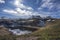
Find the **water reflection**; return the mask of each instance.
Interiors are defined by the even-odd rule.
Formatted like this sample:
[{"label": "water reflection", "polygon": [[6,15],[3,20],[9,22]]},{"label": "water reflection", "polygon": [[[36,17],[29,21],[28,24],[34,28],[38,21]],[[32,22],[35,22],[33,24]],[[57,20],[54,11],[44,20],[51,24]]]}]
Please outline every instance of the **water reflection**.
[{"label": "water reflection", "polygon": [[32,31],[25,30],[15,29],[9,29],[9,31],[16,35],[22,35],[31,33]]}]

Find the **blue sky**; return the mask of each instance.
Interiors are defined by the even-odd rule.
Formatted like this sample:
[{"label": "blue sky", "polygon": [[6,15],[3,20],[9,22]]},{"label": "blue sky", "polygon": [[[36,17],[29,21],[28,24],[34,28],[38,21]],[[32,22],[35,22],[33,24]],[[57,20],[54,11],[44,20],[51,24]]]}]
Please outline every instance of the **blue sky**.
[{"label": "blue sky", "polygon": [[23,18],[28,17],[29,17],[33,15],[40,15],[42,17],[50,16],[58,18],[60,18],[60,0],[0,0],[0,16],[12,17],[10,18],[15,17],[25,17]]}]

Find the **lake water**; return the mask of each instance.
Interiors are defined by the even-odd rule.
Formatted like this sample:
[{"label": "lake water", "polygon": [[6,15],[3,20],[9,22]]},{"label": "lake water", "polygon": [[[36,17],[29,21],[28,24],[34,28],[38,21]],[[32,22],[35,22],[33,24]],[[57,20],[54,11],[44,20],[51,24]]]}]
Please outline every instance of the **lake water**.
[{"label": "lake water", "polygon": [[25,30],[15,29],[9,29],[10,33],[11,32],[15,35],[22,35],[32,33],[32,31]]}]

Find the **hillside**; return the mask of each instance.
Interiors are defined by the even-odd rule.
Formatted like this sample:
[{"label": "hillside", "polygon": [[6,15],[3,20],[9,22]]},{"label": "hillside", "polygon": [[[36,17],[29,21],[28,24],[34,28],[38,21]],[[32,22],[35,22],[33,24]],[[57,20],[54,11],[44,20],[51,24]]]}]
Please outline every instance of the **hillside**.
[{"label": "hillside", "polygon": [[47,22],[46,27],[43,27],[32,33],[33,34],[20,36],[16,39],[19,40],[21,40],[19,39],[24,40],[60,40],[60,19],[58,19],[52,22]]},{"label": "hillside", "polygon": [[39,30],[32,34],[33,35],[37,35],[41,37],[40,39],[47,40],[60,40],[60,20],[56,20],[55,22],[51,22],[44,28],[40,28]]},{"label": "hillside", "polygon": [[15,40],[15,36],[13,36],[11,32],[8,31],[8,29],[2,26],[0,26],[0,40]]},{"label": "hillside", "polygon": [[34,32],[30,34],[21,35],[17,36],[13,35],[9,32],[7,28],[1,27],[0,28],[0,40],[60,40],[60,19],[57,19],[54,21],[47,22],[46,20],[46,26],[44,27],[39,28],[39,29]]}]

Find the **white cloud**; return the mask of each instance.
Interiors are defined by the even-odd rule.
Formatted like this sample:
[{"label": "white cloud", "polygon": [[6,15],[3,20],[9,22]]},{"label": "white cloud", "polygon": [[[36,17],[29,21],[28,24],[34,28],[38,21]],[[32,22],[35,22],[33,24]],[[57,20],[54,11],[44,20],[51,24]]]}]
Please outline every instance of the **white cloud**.
[{"label": "white cloud", "polygon": [[27,16],[32,15],[32,11],[24,10],[23,10],[19,8],[14,9],[16,10],[10,9],[4,9],[3,12],[11,14],[17,16]]},{"label": "white cloud", "polygon": [[51,10],[56,10],[60,9],[60,4],[59,3],[55,3],[53,2],[57,0],[52,1],[54,0],[42,0],[42,5],[37,9],[40,10],[41,10],[45,8],[48,8],[49,12]]},{"label": "white cloud", "polygon": [[23,10],[19,8],[16,8],[16,11],[20,14],[26,15],[30,15],[32,12],[27,10]]},{"label": "white cloud", "polygon": [[[16,8],[14,9],[3,9],[3,12],[8,13],[12,15],[19,16],[27,16],[32,15],[33,10],[32,12],[33,8],[28,6],[27,6],[22,3],[24,1],[20,0],[14,0],[9,2],[14,5]],[[22,9],[23,9],[23,10],[22,11]]]},{"label": "white cloud", "polygon": [[14,0],[13,3],[14,1],[13,5],[15,5],[17,7],[21,8],[25,8],[25,7],[22,3],[21,4],[22,0]]},{"label": "white cloud", "polygon": [[33,10],[34,9],[30,7],[26,8],[29,10]]},{"label": "white cloud", "polygon": [[[3,12],[9,13],[9,14],[17,16],[19,16],[23,17],[21,16],[26,17],[27,16],[28,17],[34,15],[40,15],[42,17],[48,16],[49,15],[49,11],[48,13],[46,12],[36,12],[25,10],[19,9],[21,8],[16,8],[15,10],[11,9],[4,9]],[[46,13],[48,14],[45,14]]]},{"label": "white cloud", "polygon": [[4,8],[3,12],[14,14],[18,13],[17,12],[13,10],[5,9]]},{"label": "white cloud", "polygon": [[14,4],[17,6],[23,1],[21,0],[14,0]]},{"label": "white cloud", "polygon": [[24,14],[25,12],[26,11],[19,8],[14,9],[20,14]]},{"label": "white cloud", "polygon": [[[22,16],[26,15],[29,16],[27,15],[32,15],[33,8],[25,5],[23,4],[23,0],[12,0],[14,1],[9,3],[13,4],[16,8],[14,9],[17,13],[17,15],[24,15]],[[23,9],[23,10],[22,11],[22,9]]]},{"label": "white cloud", "polygon": [[9,14],[16,16],[20,16],[20,14],[16,11],[12,9],[5,9],[2,11],[8,14]]},{"label": "white cloud", "polygon": [[[33,15],[40,15],[41,17],[45,17],[49,15],[49,11],[48,13],[46,12],[35,12],[31,11],[23,10],[19,8],[14,9],[16,10],[8,9],[4,9],[3,12],[5,12],[15,16],[27,17],[29,17]],[[48,14],[45,14],[46,13]]]},{"label": "white cloud", "polygon": [[[33,8],[32,7],[30,7],[23,4],[23,0],[14,0],[12,3],[13,3],[13,5],[15,5],[15,7],[17,7],[17,8],[27,9],[27,10],[33,10]],[[13,2],[14,2],[14,3]]]},{"label": "white cloud", "polygon": [[4,0],[0,0],[0,3],[5,3],[5,1]]},{"label": "white cloud", "polygon": [[[24,1],[20,0],[15,0],[11,3],[17,8],[13,9],[4,9],[3,12],[9,13],[9,14],[17,16],[25,16],[23,17],[28,16],[28,17],[34,15],[39,15],[43,17],[47,16],[48,14],[49,16],[49,13],[45,14],[47,12],[42,13],[44,12],[34,12],[32,7],[27,6],[22,3]],[[46,4],[48,3],[44,4],[41,6],[43,7],[43,5],[46,6],[44,5],[48,5]],[[48,2],[49,2],[49,1],[48,0]],[[22,11],[22,9],[23,9],[23,10]]]},{"label": "white cloud", "polygon": [[42,4],[43,3],[38,9],[49,8],[49,10],[52,9],[53,5],[53,3],[49,1],[52,1],[50,0],[42,0]]}]

